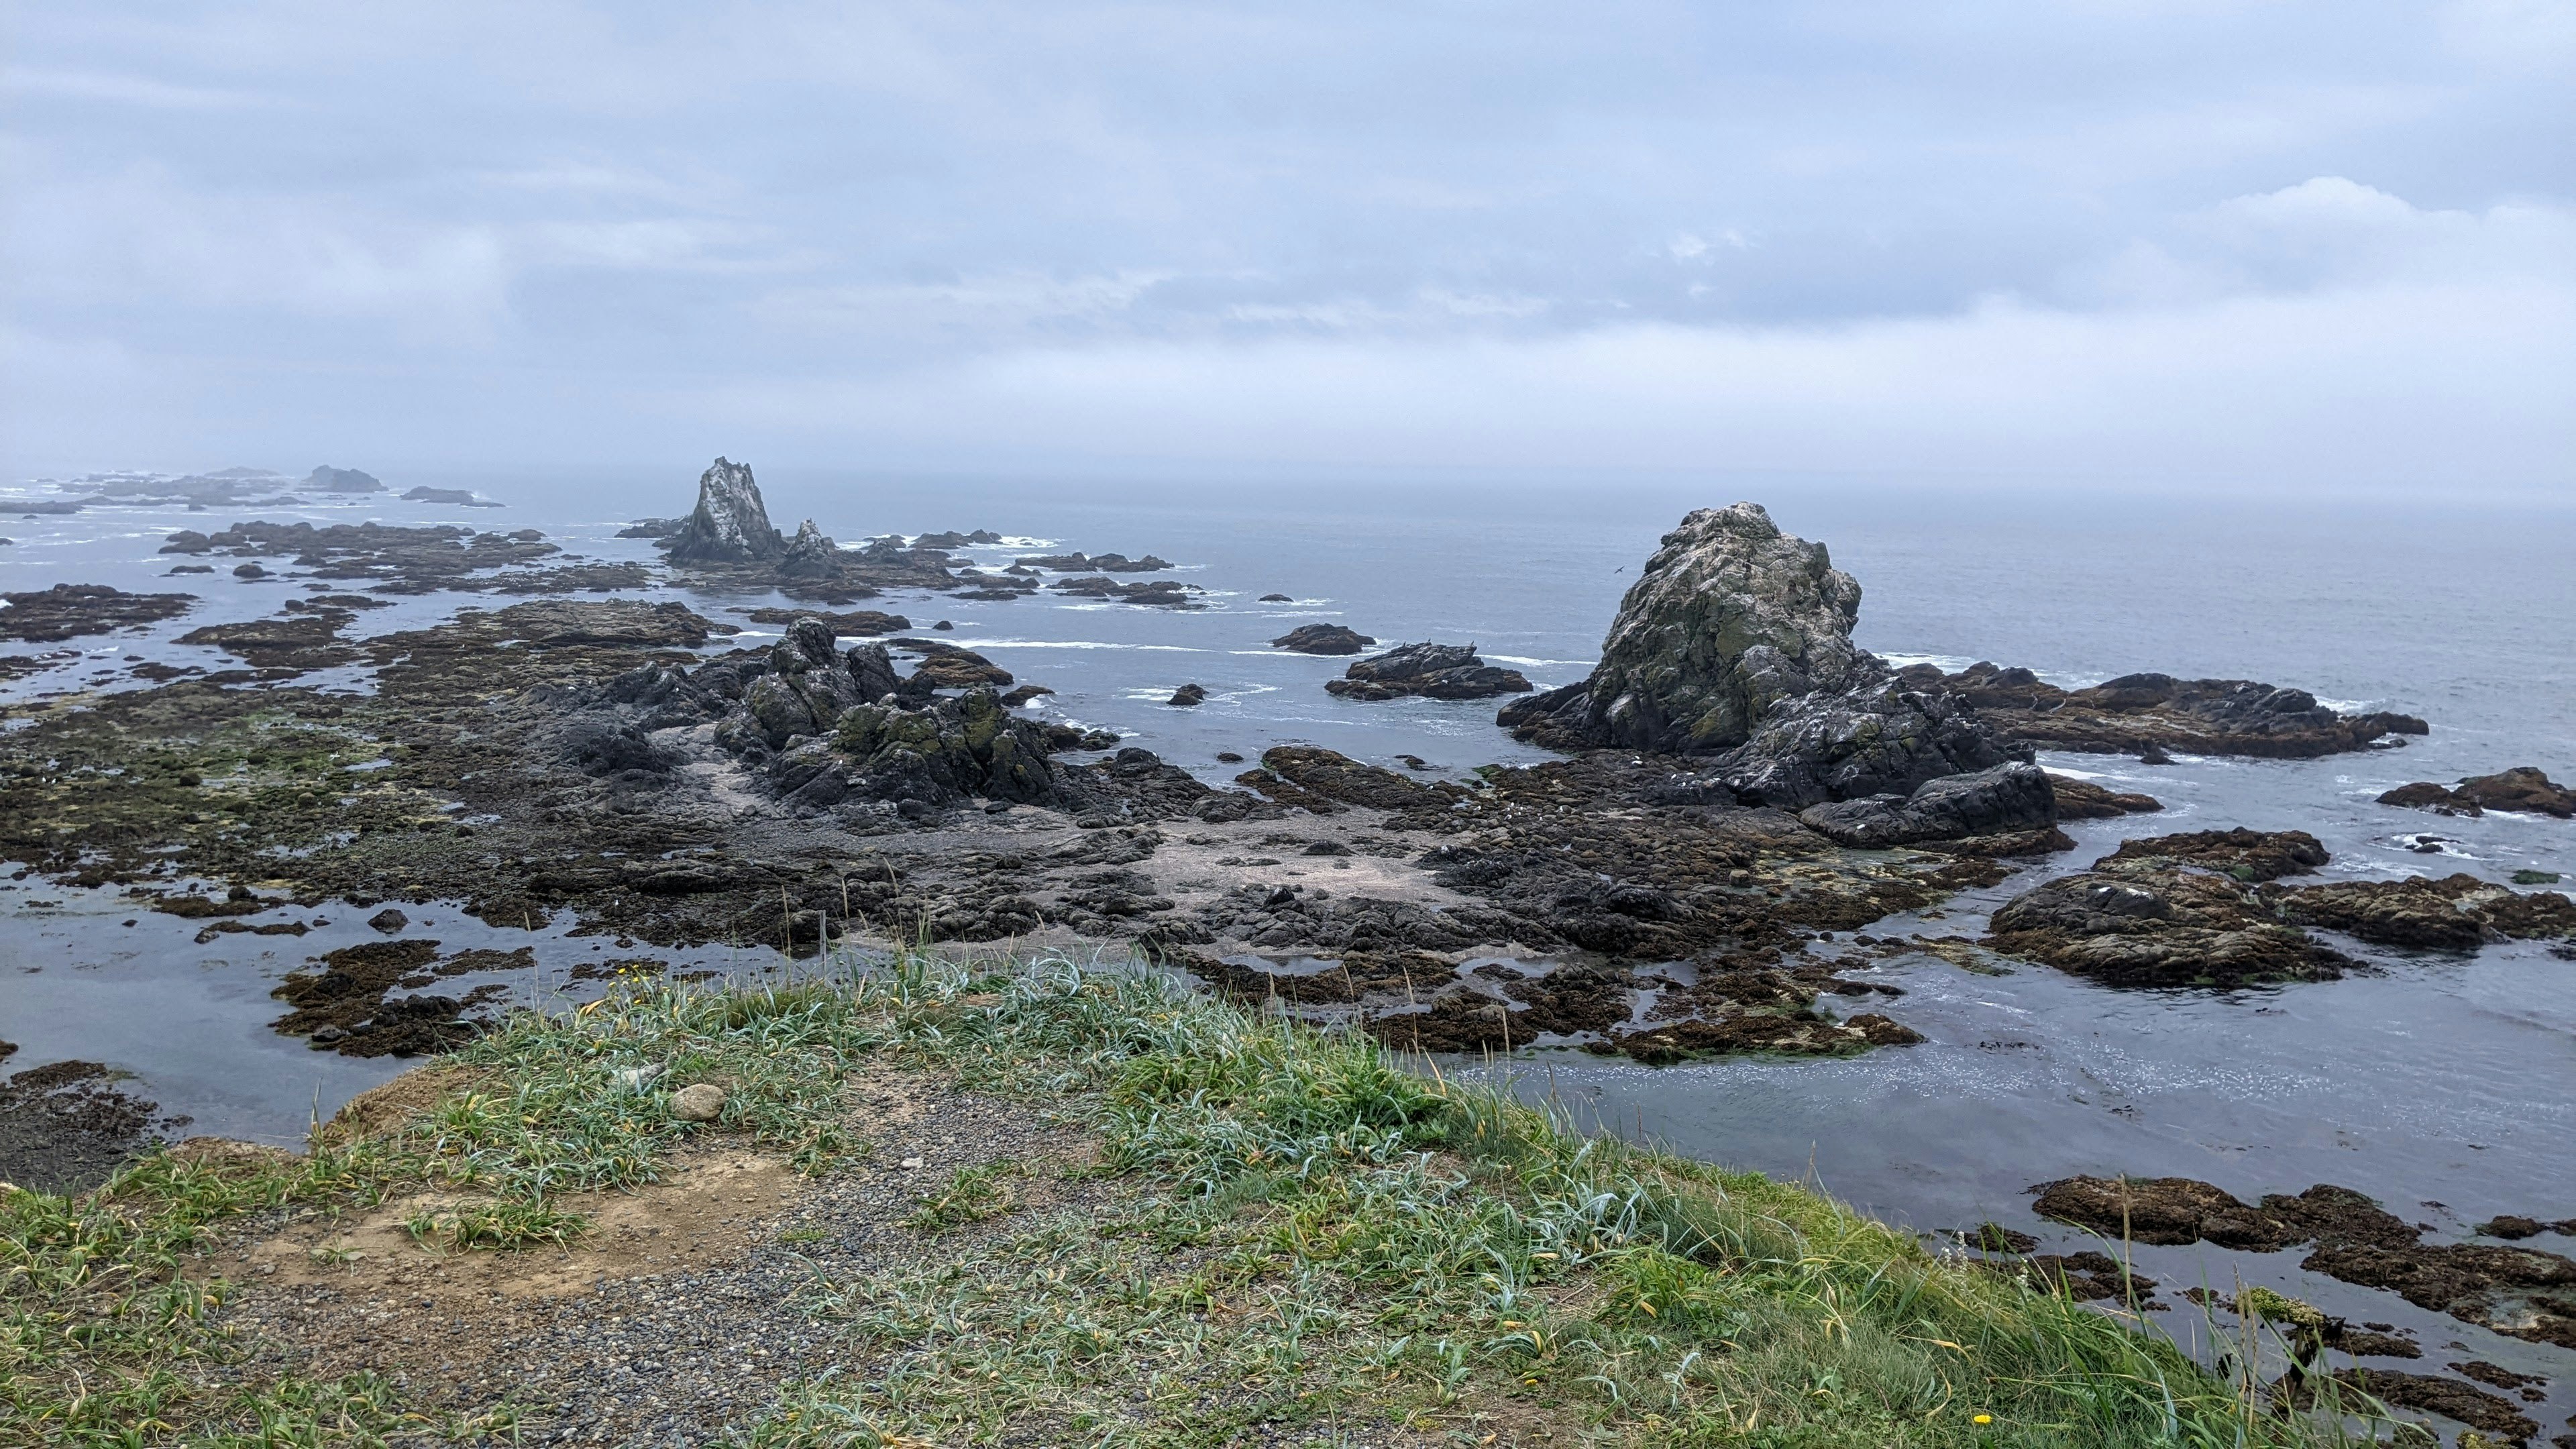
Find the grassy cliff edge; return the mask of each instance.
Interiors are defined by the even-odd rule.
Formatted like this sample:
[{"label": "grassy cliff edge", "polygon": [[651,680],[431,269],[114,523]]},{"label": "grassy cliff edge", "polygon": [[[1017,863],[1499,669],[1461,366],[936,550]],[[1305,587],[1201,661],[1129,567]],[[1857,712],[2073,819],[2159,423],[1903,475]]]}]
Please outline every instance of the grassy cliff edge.
[{"label": "grassy cliff edge", "polygon": [[[0,1443],[298,1445],[581,1438],[551,1395],[466,1403],[415,1376],[313,1372],[257,1347],[237,1308],[260,1289],[210,1276],[215,1251],[293,1215],[347,1215],[439,1194],[404,1223],[424,1253],[582,1252],[585,1193],[647,1190],[692,1150],[720,1140],[773,1156],[820,1181],[867,1161],[876,1141],[849,1085],[865,1069],[899,1070],[1024,1111],[1031,1131],[1078,1132],[1092,1146],[1071,1165],[989,1161],[927,1183],[904,1227],[919,1246],[860,1276],[815,1272],[796,1309],[830,1336],[836,1368],[788,1381],[762,1411],[697,1435],[740,1445],[1553,1443],[1813,1445],[2299,1445],[2340,1439],[2336,1423],[2273,1413],[2258,1386],[2211,1375],[2150,1332],[1994,1269],[1930,1253],[1915,1239],[1798,1187],[1571,1133],[1544,1113],[1409,1065],[1368,1037],[1284,1023],[1144,973],[1045,960],[962,965],[909,957],[890,967],[781,989],[695,990],[645,982],[560,1015],[521,1013],[441,1066],[443,1088],[385,1121],[343,1116],[303,1156],[192,1145],[155,1154],[77,1199],[0,1189]],[[1022,1203],[1014,1175],[1077,1173],[1102,1188],[1074,1206]],[[718,1121],[680,1121],[672,1095],[701,1082],[726,1089]]]}]

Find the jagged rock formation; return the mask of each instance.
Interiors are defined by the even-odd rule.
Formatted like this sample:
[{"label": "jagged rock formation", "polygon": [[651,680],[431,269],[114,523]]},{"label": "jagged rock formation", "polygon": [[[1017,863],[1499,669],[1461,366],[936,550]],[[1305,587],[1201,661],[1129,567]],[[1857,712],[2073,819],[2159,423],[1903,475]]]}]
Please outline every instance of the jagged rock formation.
[{"label": "jagged rock formation", "polygon": [[669,557],[673,563],[732,563],[775,560],[787,554],[788,544],[769,520],[764,503],[750,467],[720,457],[702,474],[696,508],[669,543]]},{"label": "jagged rock formation", "polygon": [[2424,720],[2387,711],[2346,716],[2322,705],[2307,691],[2244,680],[2184,680],[2158,673],[2133,674],[2071,692],[2043,682],[2029,670],[1981,662],[1948,676],[1932,665],[1912,665],[1900,674],[1920,688],[1944,688],[1972,706],[1985,726],[2003,738],[2047,749],[2139,755],[2169,751],[2278,758],[2307,758],[2379,747],[2390,737],[2428,733]]},{"label": "jagged rock formation", "polygon": [[825,578],[837,575],[841,567],[837,546],[831,538],[821,532],[815,521],[809,518],[801,523],[795,536],[787,544],[779,562],[779,573],[790,577]]},{"label": "jagged rock formation", "polygon": [[385,485],[372,475],[359,470],[320,465],[314,468],[299,486],[309,491],[338,494],[361,494],[385,491]]},{"label": "jagged rock formation", "polygon": [[1344,679],[1328,681],[1325,688],[1337,697],[1376,702],[1410,695],[1451,700],[1473,700],[1532,690],[1532,684],[1518,672],[1486,664],[1475,652],[1476,645],[1445,645],[1427,642],[1400,646],[1384,654],[1351,664]]},{"label": "jagged rock formation", "polygon": [[2484,776],[2464,778],[2453,788],[2427,782],[2410,783],[2377,796],[2378,803],[2428,810],[2436,814],[2478,816],[2489,810],[2546,814],[2560,818],[2576,817],[2576,792],[2557,785],[2538,767],[2523,766]]},{"label": "jagged rock formation", "polygon": [[2033,765],[2015,762],[1977,772],[1927,781],[1908,796],[1885,794],[1815,805],[1799,813],[1801,821],[1838,844],[1880,850],[1921,842],[2051,830],[2058,816],[2050,777]]},{"label": "jagged rock formation", "polygon": [[1624,597],[1591,677],[1507,707],[1498,719],[1521,739],[1562,748],[1601,746],[1718,757],[1712,774],[1734,800],[1793,808],[1884,793],[1904,794],[1941,776],[1991,769],[2030,752],[2005,748],[1960,701],[1896,676],[1885,663],[1850,641],[1862,590],[1849,575],[1832,567],[1826,548],[1782,533],[1759,504],[1694,511],[1669,535]]}]

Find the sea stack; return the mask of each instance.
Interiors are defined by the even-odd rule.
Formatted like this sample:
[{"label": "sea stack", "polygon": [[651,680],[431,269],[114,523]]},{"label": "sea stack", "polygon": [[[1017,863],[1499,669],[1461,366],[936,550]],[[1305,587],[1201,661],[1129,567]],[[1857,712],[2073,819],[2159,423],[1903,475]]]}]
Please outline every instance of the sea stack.
[{"label": "sea stack", "polygon": [[719,457],[702,475],[696,508],[672,539],[668,557],[675,563],[751,562],[779,559],[788,552],[787,542],[770,522],[750,466]]},{"label": "sea stack", "polygon": [[1851,640],[1863,591],[1853,577],[1833,567],[1826,547],[1783,533],[1758,503],[1693,511],[1665,538],[1621,603],[1594,671],[1586,680],[1515,703],[1499,719],[1524,739],[1563,748],[1604,747],[1715,757],[1717,779],[1746,802],[1794,808],[1891,792],[1902,795],[1931,779],[1990,768],[2030,753],[2004,747],[1968,708],[1939,688],[1916,688]]}]

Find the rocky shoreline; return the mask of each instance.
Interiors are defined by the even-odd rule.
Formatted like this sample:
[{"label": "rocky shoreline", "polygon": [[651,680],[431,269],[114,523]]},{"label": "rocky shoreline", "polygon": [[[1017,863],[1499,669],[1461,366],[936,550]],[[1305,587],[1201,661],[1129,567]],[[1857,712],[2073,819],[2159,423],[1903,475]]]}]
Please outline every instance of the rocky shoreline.
[{"label": "rocky shoreline", "polygon": [[[2398,714],[2339,714],[2296,688],[2140,674],[2069,692],[2013,668],[1897,669],[1851,644],[1860,586],[1752,504],[1691,514],[1640,572],[1587,679],[1545,692],[1460,645],[1404,644],[1359,658],[1327,689],[1350,700],[1513,698],[1497,724],[1561,757],[1456,779],[1394,771],[1308,744],[1277,744],[1226,783],[1024,708],[1046,691],[890,612],[840,607],[899,588],[1011,600],[1041,588],[1188,609],[1196,586],[1111,578],[1170,567],[1152,555],[1029,555],[1004,570],[963,569],[941,548],[998,543],[991,533],[837,546],[816,527],[772,528],[748,468],[718,460],[689,518],[656,524],[673,579],[712,593],[756,588],[798,601],[735,611],[783,637],[727,650],[734,627],[692,606],[574,596],[623,588],[644,566],[572,559],[535,532],[247,523],[170,538],[174,555],[279,571],[307,589],[272,617],[194,631],[246,667],[107,694],[18,706],[0,743],[0,853],[42,879],[128,892],[139,907],[204,920],[203,931],[286,935],[326,901],[377,914],[382,942],[321,955],[278,987],[280,1031],[355,1056],[436,1052],[483,1030],[515,953],[445,951],[405,913],[449,901],[500,932],[564,923],[632,950],[726,942],[799,956],[904,943],[1102,949],[1184,971],[1233,998],[1433,1053],[1569,1048],[1660,1064],[1713,1054],[1847,1055],[1921,1040],[1871,965],[1901,951],[2042,966],[2111,986],[2225,990],[2367,970],[2351,943],[2441,953],[2534,939],[2576,957],[2576,904],[2474,877],[2319,880],[2327,850],[2300,832],[2228,827],[2129,840],[2107,858],[2008,895],[1978,937],[1875,939],[1868,929],[2074,848],[2064,822],[2157,812],[2159,801],[2040,769],[2035,751],[2291,757],[2384,748],[2428,727]],[[70,638],[176,616],[189,598],[71,587],[9,598],[23,638]],[[2566,794],[2535,769],[2389,794],[2389,808],[2549,811]],[[348,627],[383,596],[441,591],[516,598],[432,625],[359,639]],[[1377,642],[1340,626],[1305,626],[1273,642],[1285,651],[1354,656]],[[301,676],[354,665],[369,689],[322,691]],[[142,1141],[150,1114],[90,1112]],[[2072,1259],[2040,1268],[2077,1281],[2098,1268]]]}]

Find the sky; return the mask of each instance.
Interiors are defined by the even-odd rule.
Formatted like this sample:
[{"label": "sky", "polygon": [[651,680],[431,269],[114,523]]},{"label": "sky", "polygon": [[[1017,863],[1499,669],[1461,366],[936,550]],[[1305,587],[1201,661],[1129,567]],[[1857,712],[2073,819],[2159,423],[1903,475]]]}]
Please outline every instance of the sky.
[{"label": "sky", "polygon": [[1593,478],[1764,470],[1866,478],[2576,497],[2576,0],[2085,0],[1757,4],[1276,3],[438,4],[18,0],[0,13],[0,468],[12,477],[118,467],[696,468],[716,453],[794,467],[1242,477],[1270,473]]}]

